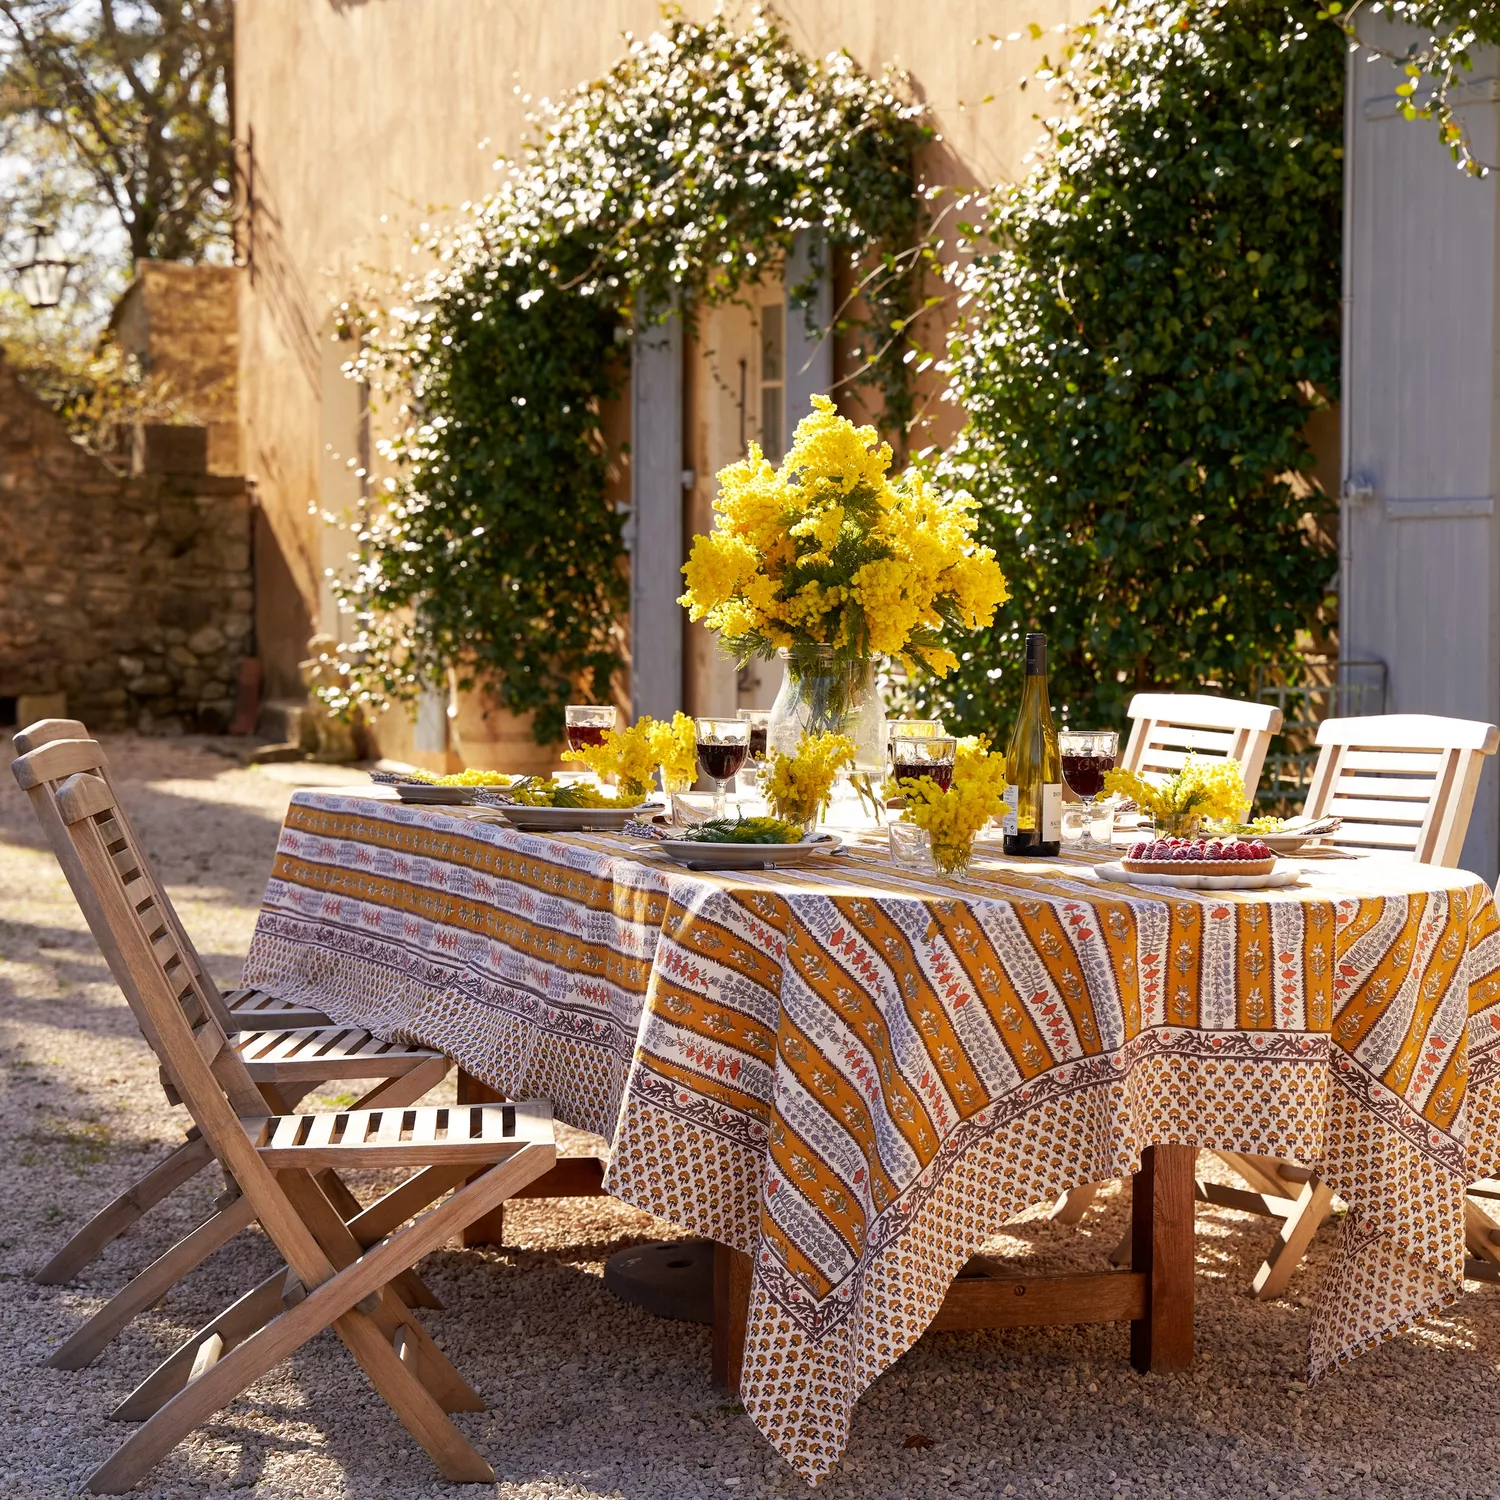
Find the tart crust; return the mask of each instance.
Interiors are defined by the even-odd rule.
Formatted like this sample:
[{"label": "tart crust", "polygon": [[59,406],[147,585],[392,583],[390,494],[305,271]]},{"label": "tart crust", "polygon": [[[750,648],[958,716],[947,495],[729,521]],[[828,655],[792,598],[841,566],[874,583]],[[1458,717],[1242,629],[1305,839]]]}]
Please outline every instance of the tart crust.
[{"label": "tart crust", "polygon": [[1258,876],[1271,873],[1276,863],[1275,858],[1252,860],[1142,860],[1126,857],[1120,861],[1124,869],[1132,873],[1214,876]]}]

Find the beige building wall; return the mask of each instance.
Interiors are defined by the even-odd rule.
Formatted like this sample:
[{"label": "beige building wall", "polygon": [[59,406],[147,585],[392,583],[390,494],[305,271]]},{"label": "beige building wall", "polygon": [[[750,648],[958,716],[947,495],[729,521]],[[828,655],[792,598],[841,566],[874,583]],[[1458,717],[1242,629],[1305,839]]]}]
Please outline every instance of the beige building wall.
[{"label": "beige building wall", "polygon": [[[242,225],[241,373],[243,461],[263,510],[261,575],[281,579],[260,603],[261,641],[273,644],[268,684],[295,683],[291,641],[303,627],[333,628],[326,569],[340,566],[343,540],[329,537],[323,515],[356,504],[359,481],[347,462],[361,453],[360,408],[338,371],[339,349],[330,352],[337,305],[372,279],[408,265],[412,235],[491,190],[495,156],[517,151],[537,101],[600,75],[624,50],[623,32],[648,33],[660,23],[656,0],[241,0],[237,10],[236,135],[243,141],[254,209]],[[942,137],[929,152],[929,179],[964,187],[1016,176],[1038,136],[1043,94],[1017,85],[1060,40],[1051,27],[1086,16],[1091,0],[861,0],[782,0],[777,9],[799,45],[812,54],[847,48],[868,71],[904,67]],[[687,398],[701,420],[685,426],[686,464],[699,470],[690,521],[702,525],[714,469],[737,456],[738,425],[707,385]],[[464,707],[464,758],[516,752],[515,727]],[[688,683],[702,682],[705,708],[734,693],[734,680],[690,641]],[[755,359],[754,318],[725,315],[710,337],[724,344],[718,362],[736,369],[729,342],[741,338]],[[414,758],[409,727],[392,716],[380,728],[383,749]],[[691,379],[706,381],[701,348],[688,351]],[[683,6],[689,14],[710,14],[711,0]],[[1045,28],[1041,42],[1027,34],[1032,22]]]}]

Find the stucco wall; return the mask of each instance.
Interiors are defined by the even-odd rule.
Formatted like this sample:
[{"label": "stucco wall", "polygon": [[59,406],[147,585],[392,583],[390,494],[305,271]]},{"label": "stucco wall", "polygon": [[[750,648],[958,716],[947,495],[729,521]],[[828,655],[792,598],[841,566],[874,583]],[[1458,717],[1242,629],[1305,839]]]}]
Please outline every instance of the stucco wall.
[{"label": "stucco wall", "polygon": [[168,381],[172,396],[182,404],[185,418],[208,428],[208,472],[233,476],[241,473],[237,408],[238,363],[238,268],[229,266],[143,261],[137,263],[135,279],[119,302],[112,320],[116,341],[139,359],[145,372]]},{"label": "stucco wall", "polygon": [[[494,157],[517,149],[535,101],[597,76],[624,50],[622,31],[648,32],[660,24],[657,0],[242,0],[237,9],[237,135],[251,145],[255,211],[241,229],[241,253],[251,264],[242,282],[241,381],[243,456],[295,598],[262,595],[261,620],[303,609],[331,629],[324,572],[342,561],[316,511],[349,505],[349,488],[327,455],[353,456],[361,447],[359,433],[334,434],[327,416],[348,403],[329,347],[337,303],[369,280],[367,268],[400,272],[414,230],[491,189]],[[1034,118],[1046,96],[1017,86],[1058,38],[1006,37],[1085,17],[1091,0],[930,0],[872,5],[866,0],[780,0],[778,10],[800,47],[819,55],[843,46],[873,73],[888,65],[907,69],[940,134],[925,166],[931,181],[971,186],[1016,177],[1040,131]],[[394,754],[410,743],[394,715],[381,728],[382,745]],[[267,661],[268,681],[283,677],[296,663]],[[711,0],[683,5],[689,14],[710,14]]]}]

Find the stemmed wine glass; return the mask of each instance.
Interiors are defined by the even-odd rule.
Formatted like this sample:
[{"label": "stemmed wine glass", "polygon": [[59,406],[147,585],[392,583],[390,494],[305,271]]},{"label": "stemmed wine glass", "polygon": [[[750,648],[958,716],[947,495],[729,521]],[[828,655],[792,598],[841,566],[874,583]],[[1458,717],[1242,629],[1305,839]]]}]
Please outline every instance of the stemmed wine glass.
[{"label": "stemmed wine glass", "polygon": [[760,779],[768,753],[768,732],[771,710],[757,709],[739,709],[736,716],[750,725],[749,747],[747,763],[739,774],[738,790],[741,796],[755,795],[760,790]]},{"label": "stemmed wine glass", "polygon": [[696,720],[697,755],[700,767],[715,783],[714,818],[725,816],[727,783],[734,778],[749,757],[751,725],[746,719],[700,718]]},{"label": "stemmed wine glass", "polygon": [[1112,846],[1093,838],[1093,804],[1103,788],[1106,774],[1114,767],[1118,748],[1118,733],[1113,730],[1087,731],[1063,730],[1058,737],[1063,779],[1084,804],[1088,828],[1078,847],[1093,850],[1105,849]]}]

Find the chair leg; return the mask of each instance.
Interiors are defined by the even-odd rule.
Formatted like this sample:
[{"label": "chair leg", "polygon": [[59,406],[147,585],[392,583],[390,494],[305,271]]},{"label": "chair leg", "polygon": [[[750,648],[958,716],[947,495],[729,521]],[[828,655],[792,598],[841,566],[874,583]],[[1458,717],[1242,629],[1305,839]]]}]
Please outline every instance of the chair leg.
[{"label": "chair leg", "polygon": [[[225,1354],[213,1340],[201,1338],[192,1377],[89,1477],[87,1487],[97,1493],[123,1493],[135,1484],[191,1430],[331,1323],[405,1426],[426,1449],[445,1476],[456,1482],[491,1482],[494,1474],[424,1388],[373,1319],[355,1310],[355,1304],[381,1292],[391,1276],[449,1239],[471,1217],[486,1212],[539,1173],[536,1148],[527,1145],[407,1228],[395,1233]],[[548,1147],[546,1166],[554,1155]]]},{"label": "chair leg", "polygon": [[1278,1296],[1285,1290],[1292,1274],[1305,1255],[1318,1229],[1330,1214],[1333,1193],[1315,1174],[1304,1184],[1291,1213],[1283,1222],[1276,1244],[1257,1272],[1252,1286],[1256,1297],[1265,1300]]},{"label": "chair leg", "polygon": [[1049,1214],[1049,1218],[1055,1222],[1072,1225],[1079,1222],[1103,1184],[1096,1183],[1076,1187],[1068,1191],[1057,1200]]},{"label": "chair leg", "polygon": [[[416,1342],[423,1367],[431,1377],[432,1395],[445,1410],[485,1410],[483,1400],[471,1389],[403,1305],[389,1282],[373,1315],[385,1339],[392,1340],[403,1323]],[[281,1186],[337,1272],[345,1269],[359,1259],[365,1248],[308,1172],[282,1171],[277,1174]]]},{"label": "chair leg", "polygon": [[[194,1428],[328,1325],[328,1305],[337,1295],[319,1299],[314,1293],[225,1354],[218,1339],[204,1341],[185,1386],[149,1418],[87,1479],[88,1488],[97,1493],[122,1493],[131,1488]],[[445,1475],[456,1482],[487,1482],[495,1476],[395,1352],[373,1320],[350,1308],[333,1319],[333,1326],[404,1424],[431,1454]],[[324,1284],[319,1290],[335,1293],[357,1279],[348,1271]]]},{"label": "chair leg", "polygon": [[39,1285],[65,1284],[99,1256],[105,1247],[135,1224],[145,1213],[215,1159],[207,1141],[197,1135],[181,1145],[131,1187],[97,1212],[33,1278]]},{"label": "chair leg", "polygon": [[[316,1174],[316,1181],[326,1196],[346,1221],[357,1217],[363,1212],[363,1206],[332,1169],[324,1169]],[[418,1306],[441,1311],[444,1305],[414,1270],[408,1270],[392,1280],[401,1298],[409,1306]]]},{"label": "chair leg", "polygon": [[71,1370],[83,1368],[143,1310],[153,1305],[183,1277],[250,1224],[256,1215],[248,1200],[240,1195],[176,1244],[133,1279],[56,1351],[46,1362],[48,1367]]},{"label": "chair leg", "polygon": [[[144,1421],[186,1386],[199,1350],[217,1336],[229,1350],[251,1336],[283,1311],[288,1270],[283,1266],[177,1348],[110,1415],[114,1421]],[[464,1179],[467,1169],[436,1166],[421,1170],[347,1222],[350,1231],[365,1250],[373,1246]],[[392,1278],[392,1287],[399,1290],[401,1278]]]},{"label": "chair leg", "polygon": [[1473,1258],[1500,1265],[1500,1223],[1470,1198],[1465,1198],[1466,1246]]},{"label": "chair leg", "polygon": [[232,1348],[256,1333],[283,1312],[289,1272],[284,1266],[249,1291],[179,1347],[108,1414],[111,1420],[125,1422],[146,1421],[187,1386],[200,1350],[218,1338],[224,1348]]}]

